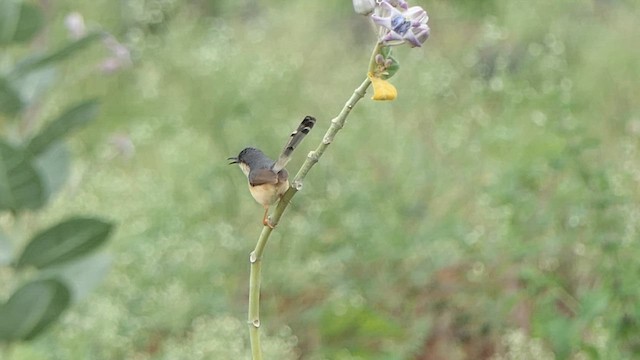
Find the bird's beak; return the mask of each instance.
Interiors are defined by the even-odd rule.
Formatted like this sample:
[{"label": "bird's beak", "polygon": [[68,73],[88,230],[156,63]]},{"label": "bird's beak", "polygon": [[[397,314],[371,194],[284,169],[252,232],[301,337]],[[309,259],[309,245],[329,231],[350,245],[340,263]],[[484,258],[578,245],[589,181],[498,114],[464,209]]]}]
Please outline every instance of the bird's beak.
[{"label": "bird's beak", "polygon": [[231,161],[230,162],[229,164],[237,164],[239,162],[237,157],[229,157],[227,160]]}]

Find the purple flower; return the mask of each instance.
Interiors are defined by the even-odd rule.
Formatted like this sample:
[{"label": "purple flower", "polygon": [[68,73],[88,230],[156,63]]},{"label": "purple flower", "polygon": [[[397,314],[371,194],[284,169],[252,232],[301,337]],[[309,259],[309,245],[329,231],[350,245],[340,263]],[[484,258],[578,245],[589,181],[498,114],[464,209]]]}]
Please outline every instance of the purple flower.
[{"label": "purple flower", "polygon": [[406,42],[413,47],[419,47],[429,38],[430,29],[427,24],[428,16],[425,10],[418,6],[408,7],[407,3],[401,0],[390,1],[388,0],[382,0],[376,12],[371,18],[374,23],[382,28],[380,35],[380,40],[384,44],[389,46],[402,44]]},{"label": "purple flower", "polygon": [[406,10],[408,9],[408,5],[406,1],[402,0],[378,0],[377,2],[379,3],[386,2],[390,4],[391,6],[401,8],[404,10]]}]

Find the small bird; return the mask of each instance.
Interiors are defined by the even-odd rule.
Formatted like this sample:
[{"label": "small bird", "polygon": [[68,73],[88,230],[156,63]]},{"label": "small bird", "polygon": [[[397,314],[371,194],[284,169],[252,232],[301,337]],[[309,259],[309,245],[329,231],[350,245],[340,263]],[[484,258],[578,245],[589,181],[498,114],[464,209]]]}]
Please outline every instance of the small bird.
[{"label": "small bird", "polygon": [[284,168],[291,158],[291,154],[313,127],[317,120],[312,116],[306,116],[295,131],[293,131],[288,141],[277,160],[275,161],[266,156],[261,150],[252,147],[248,147],[242,150],[237,157],[231,157],[227,159],[231,161],[229,164],[237,164],[248,179],[249,189],[254,199],[264,207],[263,225],[274,228],[268,220],[268,212],[270,205],[272,205],[289,189],[288,171]]}]

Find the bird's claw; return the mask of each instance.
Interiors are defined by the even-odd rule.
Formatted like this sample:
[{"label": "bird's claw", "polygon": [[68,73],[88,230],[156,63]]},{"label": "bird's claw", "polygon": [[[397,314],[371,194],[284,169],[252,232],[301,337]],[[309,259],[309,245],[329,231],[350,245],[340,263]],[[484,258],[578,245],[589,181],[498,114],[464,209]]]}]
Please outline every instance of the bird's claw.
[{"label": "bird's claw", "polygon": [[263,220],[263,225],[269,227],[271,229],[275,229],[275,225],[271,224],[270,219],[270,217],[265,217]]}]

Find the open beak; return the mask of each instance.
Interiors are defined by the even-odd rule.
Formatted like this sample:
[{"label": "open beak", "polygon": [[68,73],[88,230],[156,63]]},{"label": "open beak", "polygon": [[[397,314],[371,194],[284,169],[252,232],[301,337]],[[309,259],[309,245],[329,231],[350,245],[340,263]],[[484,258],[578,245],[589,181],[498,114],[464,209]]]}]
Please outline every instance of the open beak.
[{"label": "open beak", "polygon": [[237,164],[239,162],[237,157],[229,157],[227,160],[231,161],[230,162],[229,164]]}]

